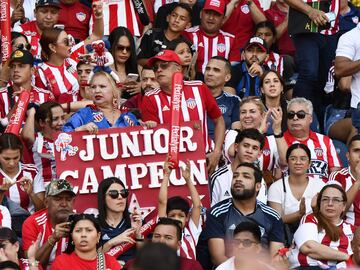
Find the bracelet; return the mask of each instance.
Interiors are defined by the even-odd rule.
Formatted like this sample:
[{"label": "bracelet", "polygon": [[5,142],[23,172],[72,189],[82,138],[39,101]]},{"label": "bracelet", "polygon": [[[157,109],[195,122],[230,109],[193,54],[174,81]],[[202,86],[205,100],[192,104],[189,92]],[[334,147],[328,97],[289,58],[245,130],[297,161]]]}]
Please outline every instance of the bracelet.
[{"label": "bracelet", "polygon": [[283,136],[283,132],[281,131],[280,133],[276,135],[275,133],[274,136],[276,138],[282,138]]},{"label": "bracelet", "polygon": [[30,267],[38,267],[39,266],[39,262],[35,260],[36,261],[29,262],[28,265]]},{"label": "bracelet", "polygon": [[50,236],[47,241],[47,242],[50,246],[54,247],[57,241],[51,236]]}]

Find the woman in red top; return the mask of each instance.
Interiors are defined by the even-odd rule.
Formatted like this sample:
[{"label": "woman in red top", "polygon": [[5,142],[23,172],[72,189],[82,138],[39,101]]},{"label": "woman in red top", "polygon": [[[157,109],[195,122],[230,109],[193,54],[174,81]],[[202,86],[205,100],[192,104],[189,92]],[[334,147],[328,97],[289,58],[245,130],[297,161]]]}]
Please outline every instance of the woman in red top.
[{"label": "woman in red top", "polygon": [[[97,252],[97,249],[101,233],[99,224],[93,215],[85,214],[73,215],[70,227],[70,234],[68,246],[64,253],[57,257],[54,261],[51,268],[53,270],[73,269],[80,270],[91,270],[104,269],[119,270],[121,269],[120,265],[115,258],[109,255]],[[97,266],[102,264],[103,263],[104,267],[100,268]]]},{"label": "woman in red top", "polygon": [[42,56],[44,63],[39,64],[35,82],[38,87],[49,90],[53,93],[57,102],[62,103],[72,102],[80,100],[79,85],[77,78],[78,76],[76,68],[77,63],[70,58],[70,49],[74,43],[73,38],[64,31],[58,28],[51,29],[48,29],[43,32],[40,41],[42,49]]}]

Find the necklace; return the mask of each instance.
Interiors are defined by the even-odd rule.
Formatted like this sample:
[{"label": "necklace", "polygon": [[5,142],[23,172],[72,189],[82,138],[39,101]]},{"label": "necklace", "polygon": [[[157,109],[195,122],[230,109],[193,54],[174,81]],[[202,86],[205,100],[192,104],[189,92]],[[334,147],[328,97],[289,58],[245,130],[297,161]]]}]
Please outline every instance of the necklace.
[{"label": "necklace", "polygon": [[115,228],[118,223],[119,222],[114,221],[110,221],[110,220],[106,218],[106,222],[112,227]]}]

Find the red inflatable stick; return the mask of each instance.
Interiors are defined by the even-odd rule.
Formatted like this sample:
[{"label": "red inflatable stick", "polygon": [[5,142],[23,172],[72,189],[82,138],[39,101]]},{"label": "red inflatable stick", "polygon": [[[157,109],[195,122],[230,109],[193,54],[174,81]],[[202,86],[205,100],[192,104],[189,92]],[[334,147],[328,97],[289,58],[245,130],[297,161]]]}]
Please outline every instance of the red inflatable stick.
[{"label": "red inflatable stick", "polygon": [[173,168],[177,168],[179,160],[179,150],[180,128],[180,117],[181,103],[183,88],[183,75],[180,71],[173,74],[172,86],[172,90],[171,113],[171,123],[170,127],[169,146],[169,162],[173,163]]},{"label": "red inflatable stick", "polygon": [[[107,254],[112,256],[116,258],[124,253],[134,246],[136,244],[128,243],[123,243],[117,246],[116,246],[108,251]],[[157,218],[154,218],[152,219],[144,225],[142,226],[140,231],[143,236],[146,237],[149,233],[153,231],[156,225]],[[133,239],[135,236],[136,235],[132,235]]]},{"label": "red inflatable stick", "polygon": [[14,107],[13,113],[10,118],[9,123],[5,131],[5,133],[12,133],[16,135],[20,135],[19,134],[25,115],[30,99],[30,94],[28,91],[24,91],[20,93],[19,98],[17,102]]},{"label": "red inflatable stick", "polygon": [[1,45],[2,59],[2,63],[6,62],[9,58],[11,53],[11,33],[10,12],[10,0],[0,0],[0,15],[1,35]]}]

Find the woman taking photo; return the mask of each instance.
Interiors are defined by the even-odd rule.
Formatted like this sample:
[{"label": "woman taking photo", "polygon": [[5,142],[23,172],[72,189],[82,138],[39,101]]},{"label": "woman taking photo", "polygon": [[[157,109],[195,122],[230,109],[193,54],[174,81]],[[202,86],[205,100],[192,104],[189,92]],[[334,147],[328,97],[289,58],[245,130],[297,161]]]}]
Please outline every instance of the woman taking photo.
[{"label": "woman taking photo", "polygon": [[23,153],[23,145],[18,137],[11,133],[5,133],[0,136],[0,179],[2,179],[0,187],[0,201],[2,202],[5,196],[7,197],[9,205],[9,209],[12,219],[12,227],[19,237],[21,236],[21,227],[24,220],[31,214],[45,207],[44,202],[44,196],[45,192],[43,180],[34,165],[24,164],[20,161]]},{"label": "woman taking photo", "polygon": [[70,50],[74,43],[73,38],[64,31],[58,28],[53,28],[44,30],[41,36],[40,43],[42,50],[42,58],[44,62],[38,66],[38,73],[35,82],[36,86],[41,88],[50,90],[54,95],[57,102],[62,103],[66,103],[80,100],[79,89],[79,84],[77,79],[76,62],[70,58]]},{"label": "woman taking photo", "polygon": [[324,185],[323,181],[306,175],[311,163],[311,153],[308,147],[303,144],[296,143],[289,147],[286,154],[286,158],[288,165],[288,175],[275,182],[270,186],[268,194],[268,202],[269,206],[276,210],[282,217],[283,222],[288,225],[288,227],[292,236],[295,232],[303,215],[312,212],[311,204],[315,204],[317,194],[322,189]]},{"label": "woman taking photo", "polygon": [[299,227],[294,236],[295,247],[290,252],[289,260],[291,268],[302,269],[326,269],[332,267],[335,269],[336,263],[348,260],[352,252],[350,243],[352,239],[355,228],[353,225],[346,223],[343,219],[345,212],[347,199],[346,194],[342,187],[336,184],[331,184],[323,187],[318,195],[315,209],[313,214],[306,215],[302,219]]},{"label": "woman taking photo", "polygon": [[[106,252],[115,246],[125,242],[134,244],[138,242],[134,239],[142,239],[143,238],[140,233],[140,229],[142,224],[141,216],[137,213],[129,214],[127,199],[129,192],[121,180],[115,177],[105,178],[99,185],[98,192],[98,206],[99,214],[98,218],[101,226],[101,233],[100,246],[102,246],[102,251]],[[135,248],[133,248],[118,257],[117,260],[125,262],[132,258],[135,253]]]},{"label": "woman taking photo", "polygon": [[114,127],[121,127],[138,125],[138,122],[135,116],[129,112],[122,113],[118,108],[119,94],[114,79],[106,72],[101,71],[96,73],[95,73],[90,82],[90,93],[94,105],[90,105],[77,111],[72,116],[64,126],[63,129],[64,132],[79,131],[87,131],[94,135],[99,129]]},{"label": "woman taking photo", "polygon": [[135,46],[134,39],[130,31],[125,27],[117,27],[111,32],[109,36],[109,40],[111,47],[110,51],[114,59],[114,63],[111,67],[112,70],[116,72],[120,79],[120,82],[123,83],[122,94],[122,98],[127,99],[136,94],[140,93],[141,89],[139,80],[133,77],[133,78],[128,77],[128,74],[138,74],[138,67],[137,63],[136,50]]},{"label": "woman taking photo", "polygon": [[87,214],[79,214],[72,216],[72,221],[70,227],[70,232],[68,246],[64,253],[56,257],[51,267],[52,270],[74,269],[79,270],[97,270],[101,269],[103,270],[108,269],[115,270],[122,269],[114,257],[97,251],[98,246],[101,233],[99,224],[97,220],[93,215]]}]

